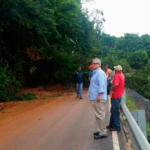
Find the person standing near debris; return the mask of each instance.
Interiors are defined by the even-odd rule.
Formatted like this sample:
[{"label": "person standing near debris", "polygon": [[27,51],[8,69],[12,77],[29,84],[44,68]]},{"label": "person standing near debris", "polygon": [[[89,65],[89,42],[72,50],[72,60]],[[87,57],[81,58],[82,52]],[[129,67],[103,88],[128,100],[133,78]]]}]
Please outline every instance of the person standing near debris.
[{"label": "person standing near debris", "polygon": [[108,65],[105,65],[105,69],[104,67],[105,71],[105,72],[107,79],[107,93],[109,96],[110,92],[110,78],[111,74],[108,68]]},{"label": "person standing near debris", "polygon": [[82,70],[82,68],[80,67],[78,67],[78,71],[75,71],[74,75],[75,79],[76,86],[77,90],[77,99],[79,96],[81,100],[82,98],[82,92],[83,88],[84,76]]},{"label": "person standing near debris", "polygon": [[90,100],[91,104],[93,107],[93,111],[95,115],[98,128],[98,132],[95,132],[94,135],[94,139],[99,139],[108,137],[107,136],[107,132],[105,124],[105,105],[107,98],[107,81],[106,76],[103,70],[100,68],[101,64],[101,60],[97,58],[96,58],[92,60],[93,70],[93,75],[91,79],[89,88],[88,93],[88,100]]},{"label": "person standing near debris", "polygon": [[115,74],[112,85],[110,89],[111,103],[111,111],[110,122],[108,126],[105,126],[112,131],[120,131],[121,129],[120,116],[119,107],[121,99],[121,97],[124,92],[124,76],[122,74],[122,68],[119,64],[118,66],[115,66],[115,70],[116,74]]},{"label": "person standing near debris", "polygon": [[90,68],[89,77],[89,81],[90,81],[93,75],[93,65],[90,65],[89,68]]},{"label": "person standing near debris", "polygon": [[111,69],[109,65],[108,66],[108,70],[110,73],[110,82],[111,80],[113,75],[113,71]]}]

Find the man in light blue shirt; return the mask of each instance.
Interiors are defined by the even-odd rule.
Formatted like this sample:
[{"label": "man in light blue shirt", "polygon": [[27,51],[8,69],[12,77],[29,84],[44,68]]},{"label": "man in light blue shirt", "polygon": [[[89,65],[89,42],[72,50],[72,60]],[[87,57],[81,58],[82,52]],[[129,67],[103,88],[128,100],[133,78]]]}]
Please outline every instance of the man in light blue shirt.
[{"label": "man in light blue shirt", "polygon": [[98,132],[95,132],[94,135],[94,139],[99,139],[108,137],[107,136],[107,132],[105,124],[105,103],[107,99],[107,78],[103,70],[102,71],[100,67],[101,65],[101,60],[97,58],[96,58],[92,60],[93,70],[93,75],[91,79],[90,86],[88,92],[88,101],[89,99],[93,107],[94,115],[95,113],[96,120],[98,127]]}]

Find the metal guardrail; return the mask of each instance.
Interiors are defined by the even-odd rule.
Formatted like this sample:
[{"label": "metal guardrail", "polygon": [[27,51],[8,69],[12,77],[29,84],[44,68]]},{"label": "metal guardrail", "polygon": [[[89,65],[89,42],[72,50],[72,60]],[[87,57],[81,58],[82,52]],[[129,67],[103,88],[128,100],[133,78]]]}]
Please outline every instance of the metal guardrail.
[{"label": "metal guardrail", "polygon": [[123,96],[123,98],[121,102],[121,105],[123,116],[125,123],[126,126],[131,140],[134,148],[136,150],[150,150],[150,145],[145,136],[134,119],[131,114],[126,105],[124,102],[125,100],[124,101],[125,96]]}]

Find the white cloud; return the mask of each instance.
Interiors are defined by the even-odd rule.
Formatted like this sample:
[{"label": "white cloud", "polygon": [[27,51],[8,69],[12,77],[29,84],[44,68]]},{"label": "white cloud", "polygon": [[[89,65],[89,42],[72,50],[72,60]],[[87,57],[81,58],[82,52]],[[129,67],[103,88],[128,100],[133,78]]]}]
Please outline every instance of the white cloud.
[{"label": "white cloud", "polygon": [[111,35],[119,36],[123,36],[125,32],[126,33],[138,33],[139,35],[146,34],[150,34],[150,18],[149,20],[150,10],[149,8],[150,4],[150,0],[96,0],[92,3],[88,3],[90,4],[83,5],[83,7],[87,7],[89,10],[90,11],[94,9],[96,9],[103,10],[104,14],[104,19],[105,17],[106,21],[104,24],[104,26],[103,31]]}]

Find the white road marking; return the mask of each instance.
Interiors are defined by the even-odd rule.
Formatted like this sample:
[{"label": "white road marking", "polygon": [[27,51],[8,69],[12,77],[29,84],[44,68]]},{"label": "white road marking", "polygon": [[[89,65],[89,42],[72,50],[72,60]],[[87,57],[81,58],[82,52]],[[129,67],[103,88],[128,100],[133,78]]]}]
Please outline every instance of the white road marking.
[{"label": "white road marking", "polygon": [[[112,136],[113,146],[113,150],[120,150],[119,142],[118,138],[117,131],[112,131]],[[109,113],[110,111],[111,105],[110,100],[110,96],[108,96],[109,106]]]},{"label": "white road marking", "polygon": [[112,131],[112,135],[113,145],[114,150],[120,150],[119,141],[118,140],[118,136],[116,131]]}]

